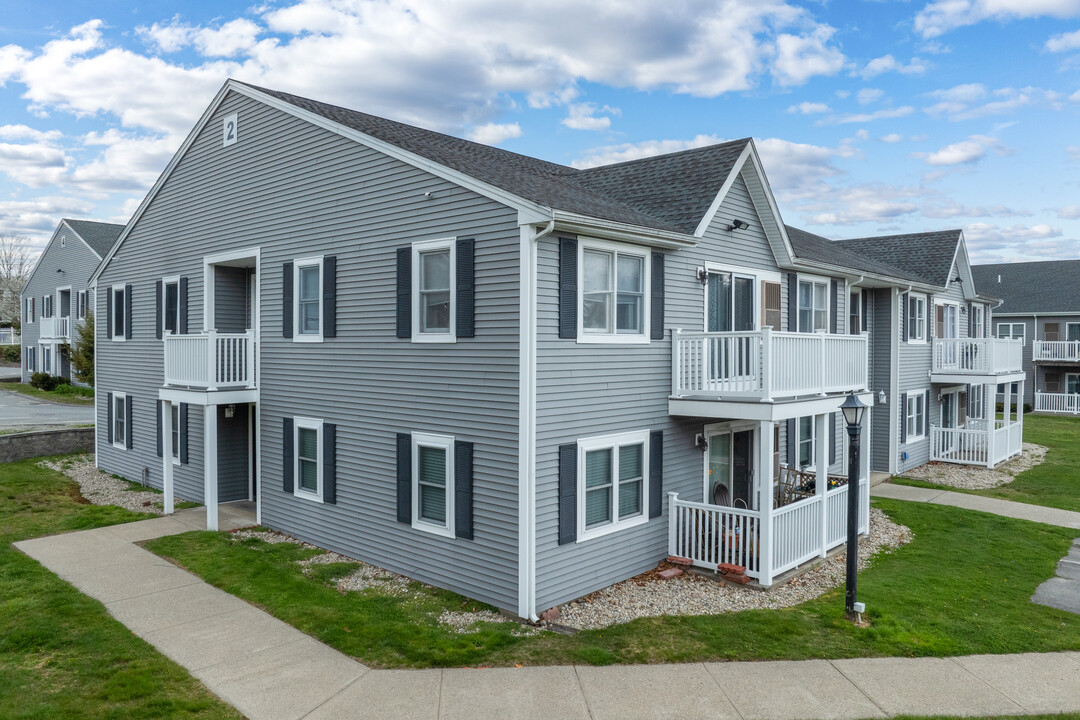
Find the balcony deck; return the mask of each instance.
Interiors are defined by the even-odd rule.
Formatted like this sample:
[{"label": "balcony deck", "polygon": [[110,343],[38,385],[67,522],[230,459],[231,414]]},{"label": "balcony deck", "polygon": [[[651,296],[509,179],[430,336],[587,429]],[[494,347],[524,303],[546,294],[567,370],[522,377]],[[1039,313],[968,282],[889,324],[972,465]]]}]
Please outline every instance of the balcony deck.
[{"label": "balcony deck", "polygon": [[1035,392],[1035,399],[1034,412],[1040,412],[1062,414],[1080,415],[1080,393],[1055,393]]},{"label": "balcony deck", "polygon": [[1037,340],[1033,342],[1032,357],[1033,362],[1041,363],[1062,364],[1080,363],[1080,341],[1053,341]]},{"label": "balcony deck", "polygon": [[1023,379],[1023,342],[1018,339],[978,338],[934,338],[932,348],[932,358],[931,381],[935,383],[969,383],[982,384],[996,382],[1013,382]]},{"label": "balcony deck", "polygon": [[[167,334],[164,338],[164,385],[159,394],[163,399],[191,400],[180,396],[192,393],[217,394],[219,402],[245,402],[257,399],[257,379],[256,344],[253,330],[243,333],[224,333],[212,331],[197,334],[179,335]],[[198,404],[216,404],[216,401],[204,400]]]},{"label": "balcony deck", "polygon": [[44,317],[40,319],[39,337],[43,341],[47,341],[71,343],[71,317]]}]

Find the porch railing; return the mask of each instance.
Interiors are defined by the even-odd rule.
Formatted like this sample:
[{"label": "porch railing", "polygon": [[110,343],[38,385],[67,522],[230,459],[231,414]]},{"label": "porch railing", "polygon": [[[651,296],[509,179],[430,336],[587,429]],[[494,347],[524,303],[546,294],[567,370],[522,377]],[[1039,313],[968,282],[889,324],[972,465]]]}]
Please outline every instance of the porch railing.
[{"label": "porch railing", "polygon": [[40,318],[40,337],[43,339],[61,339],[70,340],[70,317],[49,317],[47,318]]},{"label": "porch railing", "polygon": [[1034,410],[1038,412],[1060,413],[1067,414],[1080,414],[1080,394],[1074,393],[1050,393],[1036,392]]},{"label": "porch railing", "polygon": [[20,340],[20,334],[13,328],[0,328],[0,344],[18,344]]},{"label": "porch railing", "polygon": [[1080,341],[1054,341],[1036,340],[1033,344],[1033,360],[1042,361],[1080,362]]},{"label": "porch railing", "polygon": [[750,399],[769,401],[779,398],[816,395],[868,389],[868,335],[776,332],[766,329],[752,332],[691,332],[675,330],[673,345],[673,397],[690,397]]},{"label": "porch railing", "polygon": [[1022,371],[1022,341],[1018,339],[980,338],[934,338],[933,343],[933,358],[932,373],[993,374]]},{"label": "porch railing", "polygon": [[747,576],[759,578],[758,548],[760,537],[760,515],[755,511],[678,500],[677,494],[672,493],[669,509],[669,553],[690,559],[696,566],[714,569],[721,563],[730,563],[747,567]]},{"label": "porch railing", "polygon": [[992,467],[1005,460],[1020,453],[1022,449],[1022,425],[1018,422],[1006,424],[1002,421],[996,421],[992,433],[984,426],[978,429],[968,428],[944,428],[931,426],[930,445],[930,460],[934,461]]},{"label": "porch railing", "polygon": [[253,389],[257,387],[256,381],[255,342],[253,330],[242,333],[222,333],[215,331],[191,335],[166,335],[164,339],[164,355],[165,385],[204,389],[213,391],[224,387]]}]

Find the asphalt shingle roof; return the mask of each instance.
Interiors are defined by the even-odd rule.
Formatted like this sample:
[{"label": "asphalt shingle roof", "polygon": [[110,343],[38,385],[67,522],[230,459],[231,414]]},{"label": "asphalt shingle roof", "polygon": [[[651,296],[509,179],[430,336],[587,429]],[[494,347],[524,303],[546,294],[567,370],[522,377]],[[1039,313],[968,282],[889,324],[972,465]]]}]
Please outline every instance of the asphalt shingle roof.
[{"label": "asphalt shingle roof", "polygon": [[844,246],[840,243],[789,225],[786,227],[789,239],[796,257],[820,262],[841,267],[898,278],[904,277],[907,271],[856,251],[852,248]]},{"label": "asphalt shingle roof", "polygon": [[971,268],[976,286],[982,291],[1000,298],[1005,302],[994,311],[1000,313],[1063,313],[1080,311],[1080,260],[1066,260],[1000,264],[976,265]]},{"label": "asphalt shingle roof", "polygon": [[65,218],[64,222],[68,225],[103,258],[105,257],[125,227],[125,225],[85,220],[80,220]]},{"label": "asphalt shingle roof", "polygon": [[654,229],[692,234],[734,166],[748,139],[739,140],[671,154],[583,170],[549,162],[353,110],[249,84],[253,89],[428,159],[533,202],[562,211]]}]

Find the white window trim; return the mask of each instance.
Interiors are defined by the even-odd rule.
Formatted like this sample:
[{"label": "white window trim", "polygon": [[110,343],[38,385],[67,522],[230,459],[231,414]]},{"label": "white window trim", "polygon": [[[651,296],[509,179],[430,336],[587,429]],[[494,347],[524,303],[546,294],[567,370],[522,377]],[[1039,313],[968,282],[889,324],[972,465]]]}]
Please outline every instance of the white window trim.
[{"label": "white window trim", "polygon": [[[927,344],[929,335],[929,322],[937,320],[928,317],[928,296],[923,293],[908,293],[907,306],[903,310],[905,320],[904,327],[905,336],[904,341],[909,344]],[[922,311],[922,324],[921,333],[913,339],[910,335],[910,324],[912,320],[909,309],[912,300],[917,300],[921,301]]]},{"label": "white window trim", "polygon": [[1068,341],[1069,333],[1069,328],[1073,326],[1080,326],[1080,322],[1064,322],[1065,330],[1064,337],[1066,341]]},{"label": "white window trim", "polygon": [[161,293],[161,325],[163,338],[171,334],[168,330],[166,321],[167,317],[167,286],[174,283],[177,287],[177,301],[176,334],[179,335],[180,321],[179,323],[180,311],[180,299],[179,295],[180,289],[180,275],[164,277],[161,280],[162,286]]},{"label": "white window trim", "polygon": [[[411,477],[412,523],[414,529],[449,538],[455,537],[455,510],[454,459],[454,437],[426,433],[416,432],[411,434]],[[441,449],[445,451],[446,463],[446,525],[439,525],[421,518],[420,513],[419,462],[419,451],[421,447]]]},{"label": "white window trim", "polygon": [[[324,320],[323,292],[324,288],[323,261],[323,255],[294,260],[293,268],[293,342],[314,342],[319,343],[323,342]],[[317,302],[318,306],[318,334],[304,334],[300,332],[300,298],[301,294],[300,277],[300,269],[307,267],[317,267],[319,282]]]},{"label": "white window trim", "polygon": [[[908,407],[905,408],[904,419],[905,424],[908,428],[906,439],[904,444],[909,445],[922,440],[928,436],[928,422],[927,418],[928,410],[926,406],[926,395],[925,391],[920,391],[916,393],[908,393],[907,400]],[[916,422],[915,424],[921,428],[918,434],[910,432],[909,420],[918,420],[917,406],[920,402],[923,406],[922,411],[922,423]],[[916,410],[910,409],[914,406]]]},{"label": "white window trim", "polygon": [[976,304],[972,306],[972,312],[974,317],[974,321],[972,324],[978,329],[977,333],[974,337],[974,339],[981,339],[986,337],[986,328],[985,324],[986,318],[986,308],[984,305]]},{"label": "white window trim", "polygon": [[[783,283],[780,273],[771,272],[707,261],[704,264],[704,269],[707,274],[723,273],[729,274],[734,278],[739,277],[748,278],[754,281],[753,301],[754,305],[753,310],[754,331],[761,331],[762,309],[762,290],[764,282]],[[702,285],[703,321],[702,330],[708,333],[708,284]],[[734,305],[731,312],[734,313]]]},{"label": "white window trim", "polygon": [[1066,372],[1064,375],[1064,381],[1063,394],[1069,395],[1070,394],[1078,394],[1076,393],[1070,393],[1068,387],[1069,389],[1069,377],[1077,377],[1080,384],[1080,373]]},{"label": "white window trim", "polygon": [[24,300],[24,317],[23,324],[33,324],[34,320],[33,319],[34,314],[33,311],[33,297],[26,297]]},{"label": "white window trim", "polygon": [[856,335],[862,334],[863,329],[866,325],[866,320],[863,315],[863,287],[849,286],[847,289],[847,302],[849,306],[846,309],[847,324],[846,333],[851,334],[850,322],[852,313],[851,300],[851,295],[857,295],[858,299],[855,305],[857,319],[857,330]]},{"label": "white window trim", "polygon": [[54,345],[46,343],[42,343],[38,345],[41,358],[41,369],[40,371],[51,375],[55,375],[54,360]]},{"label": "white window trim", "polygon": [[[126,318],[126,307],[127,297],[125,283],[110,285],[109,292],[111,293],[112,315],[105,320],[111,325],[110,329],[112,334],[111,339],[115,342],[122,342],[126,341],[126,333],[127,329]],[[115,319],[118,312],[124,312],[124,332],[117,334],[115,331]],[[118,308],[116,300],[116,293],[119,290],[124,298],[125,308]]]},{"label": "white window trim", "polygon": [[800,425],[803,417],[807,416],[800,416],[796,421],[796,456],[794,459],[794,467],[799,470],[816,471],[817,453],[817,421],[815,416],[808,416],[811,420],[810,425],[810,439],[811,443],[810,454],[810,463],[805,466],[800,465],[802,440]]},{"label": "white window trim", "polygon": [[77,301],[74,296],[73,289],[71,285],[57,287],[55,291],[55,305],[57,317],[65,317],[59,314],[62,310],[61,293],[66,290],[69,296],[69,315],[67,316],[70,324],[71,320],[76,318],[77,314]]},{"label": "white window trim", "polygon": [[[127,449],[126,441],[127,435],[130,431],[130,418],[127,417],[127,404],[126,402],[127,394],[123,392],[113,392],[112,397],[113,406],[111,409],[111,414],[112,426],[111,431],[113,438],[113,447],[118,449],[125,450]],[[116,431],[117,411],[117,404],[121,402],[125,410],[125,419],[124,426],[125,436],[123,440],[118,440]]]},{"label": "white window trim", "polygon": [[934,307],[935,307],[933,320],[935,325],[935,338],[936,336],[936,308],[939,306],[946,307],[951,306],[955,308],[955,314],[954,333],[953,338],[960,338],[961,323],[960,319],[961,315],[961,307],[959,302],[948,300],[939,300],[935,297]]},{"label": "white window trim", "polygon": [[[577,441],[578,448],[577,469],[577,543],[584,542],[647,523],[649,519],[650,432],[646,430],[581,439]],[[586,529],[585,515],[586,481],[585,472],[587,452],[609,448],[615,450],[612,454],[612,523],[591,529]],[[638,515],[621,521],[618,516],[619,499],[618,456],[617,447],[622,446],[642,444],[642,512]]]},{"label": "white window trim", "polygon": [[[997,328],[996,337],[999,339],[1016,339],[1013,333],[1016,326],[1021,326],[1021,334],[1020,338],[1022,346],[1026,345],[1026,323],[1022,322],[999,322],[996,327]],[[1001,329],[1004,325],[1009,327],[1009,334],[1008,338],[1002,338]]]},{"label": "white window trim", "polygon": [[162,441],[168,443],[168,450],[172,459],[172,464],[178,467],[182,465],[180,457],[181,448],[183,447],[185,431],[187,429],[181,425],[181,412],[180,403],[174,402],[170,404],[170,414],[174,408],[176,411],[176,418],[174,423],[171,419],[170,424],[171,430],[177,432],[177,454],[172,456],[172,440],[171,436],[167,439]]},{"label": "white window trim", "polygon": [[[645,247],[590,238],[579,238],[577,254],[578,279],[577,296],[577,344],[649,344],[651,336],[651,300],[652,290],[651,265],[651,249]],[[643,257],[643,309],[642,332],[633,334],[625,333],[618,333],[614,326],[611,333],[584,332],[583,323],[583,308],[584,280],[582,270],[584,266],[584,252],[589,249]],[[617,303],[618,288],[617,284],[617,259],[612,280],[614,284],[614,299]],[[613,315],[613,324],[618,321]]]},{"label": "white window trim", "polygon": [[[831,289],[831,278],[823,276],[810,275],[801,273],[797,275],[796,290],[796,295],[795,299],[789,298],[789,303],[794,301],[796,309],[796,316],[797,332],[808,333],[816,332],[813,328],[806,330],[801,329],[801,323],[799,301],[799,288],[803,282],[807,282],[815,284],[823,284],[826,289],[826,299],[825,308],[826,318],[824,332],[829,333],[831,326],[831,301],[830,297]],[[813,314],[814,310],[812,307],[812,312],[811,323],[813,320]]]},{"label": "white window trim", "polygon": [[[456,343],[456,320],[457,308],[456,285],[456,237],[451,237],[411,243],[411,273],[410,284],[411,306],[411,342],[416,343]],[[450,276],[449,333],[423,333],[420,329],[420,254],[437,250],[449,250]]]},{"label": "white window trim", "polygon": [[[323,503],[323,443],[323,420],[319,419],[300,417],[293,417],[293,474],[294,496],[319,503]],[[315,430],[317,435],[316,440],[317,487],[315,492],[301,488],[301,483],[299,453],[299,429],[306,429]]]}]

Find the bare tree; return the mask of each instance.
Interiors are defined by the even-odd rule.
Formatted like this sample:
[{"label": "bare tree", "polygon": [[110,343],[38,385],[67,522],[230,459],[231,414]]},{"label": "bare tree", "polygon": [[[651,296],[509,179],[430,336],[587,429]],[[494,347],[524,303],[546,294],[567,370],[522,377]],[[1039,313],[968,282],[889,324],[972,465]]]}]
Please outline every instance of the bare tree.
[{"label": "bare tree", "polygon": [[29,238],[14,233],[0,232],[0,326],[10,325],[18,327],[20,323],[20,307],[19,296],[34,266],[34,261]]}]

